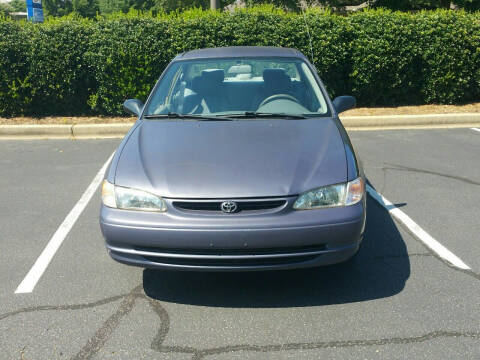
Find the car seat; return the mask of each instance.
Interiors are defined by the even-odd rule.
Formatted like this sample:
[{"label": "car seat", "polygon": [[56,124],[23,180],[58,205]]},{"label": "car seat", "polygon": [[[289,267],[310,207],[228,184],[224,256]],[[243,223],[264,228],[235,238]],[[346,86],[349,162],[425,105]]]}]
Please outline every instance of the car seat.
[{"label": "car seat", "polygon": [[192,90],[196,92],[199,96],[199,102],[192,112],[195,113],[212,113],[225,111],[229,110],[224,81],[224,71],[221,69],[208,69],[202,71],[201,75],[192,79]]},{"label": "car seat", "polygon": [[287,94],[291,95],[292,91],[292,86],[290,77],[286,74],[285,69],[281,68],[268,68],[263,71],[263,77],[264,83],[259,93],[254,101],[254,109],[258,108],[262,101],[269,97],[273,95],[280,94]]}]

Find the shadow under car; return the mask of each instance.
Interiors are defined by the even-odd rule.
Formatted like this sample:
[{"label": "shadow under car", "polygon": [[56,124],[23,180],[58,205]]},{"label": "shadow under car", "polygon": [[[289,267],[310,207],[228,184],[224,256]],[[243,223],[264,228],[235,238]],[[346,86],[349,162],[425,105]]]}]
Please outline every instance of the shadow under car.
[{"label": "shadow under car", "polygon": [[297,307],[349,303],[393,296],[401,291],[410,275],[410,264],[405,243],[389,213],[368,196],[367,203],[367,221],[361,250],[354,258],[343,264],[308,269],[264,272],[214,273],[165,271],[145,269],[143,273],[143,285],[146,295],[154,299],[167,302],[216,307],[236,307],[245,308],[268,307]]}]

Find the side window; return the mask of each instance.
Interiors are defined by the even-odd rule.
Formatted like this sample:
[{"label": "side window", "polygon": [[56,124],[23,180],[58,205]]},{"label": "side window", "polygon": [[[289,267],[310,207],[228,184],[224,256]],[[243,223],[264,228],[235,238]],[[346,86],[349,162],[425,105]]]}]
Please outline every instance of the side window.
[{"label": "side window", "polygon": [[163,114],[172,111],[170,107],[171,98],[172,98],[174,94],[174,90],[177,85],[182,74],[182,68],[178,63],[171,66],[173,67],[169,69],[159,85],[156,89],[149,104],[147,111],[148,114]]}]

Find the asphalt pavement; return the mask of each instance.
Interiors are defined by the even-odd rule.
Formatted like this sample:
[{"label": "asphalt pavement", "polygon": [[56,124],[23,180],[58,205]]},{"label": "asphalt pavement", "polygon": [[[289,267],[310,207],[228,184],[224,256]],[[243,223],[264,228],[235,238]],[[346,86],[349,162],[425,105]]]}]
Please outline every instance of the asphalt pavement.
[{"label": "asphalt pavement", "polygon": [[194,273],[145,270],[116,263],[107,256],[98,224],[100,198],[98,190],[70,230],[31,293],[15,294],[16,290],[61,224],[119,143],[118,139],[88,140],[0,140],[0,359],[352,359],[480,359],[480,226],[478,221],[480,206],[480,132],[465,128],[441,130],[357,131],[349,134],[363,162],[370,184],[424,230],[469,266],[469,270],[458,269],[429,249],[419,237],[369,197],[367,225],[363,247],[357,258],[349,264],[306,270],[257,273]]}]

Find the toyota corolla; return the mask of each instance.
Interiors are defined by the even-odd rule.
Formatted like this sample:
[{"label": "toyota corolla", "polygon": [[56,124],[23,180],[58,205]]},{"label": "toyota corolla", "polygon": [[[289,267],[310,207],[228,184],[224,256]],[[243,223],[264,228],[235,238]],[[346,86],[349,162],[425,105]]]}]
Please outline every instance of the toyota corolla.
[{"label": "toyota corolla", "polygon": [[267,47],[230,47],[194,50],[179,55],[167,66],[144,105],[140,100],[126,100],[124,109],[139,118],[119,146],[106,173],[102,188],[102,201],[100,224],[108,252],[113,259],[126,264],[159,269],[218,271],[269,270],[313,267],[346,261],[358,251],[364,232],[366,213],[365,178],[348,136],[338,117],[339,113],[354,106],[356,100],[350,96],[340,96],[331,101],[314,67],[303,54],[294,49]]}]

